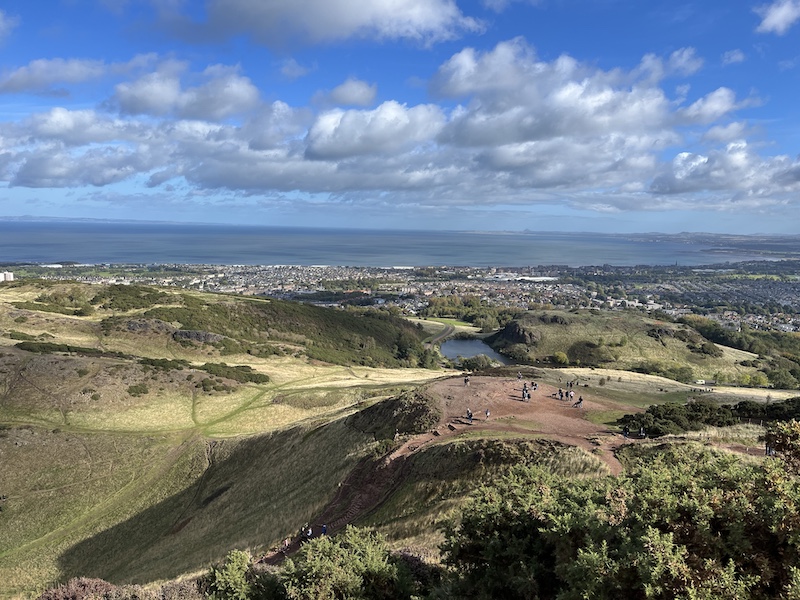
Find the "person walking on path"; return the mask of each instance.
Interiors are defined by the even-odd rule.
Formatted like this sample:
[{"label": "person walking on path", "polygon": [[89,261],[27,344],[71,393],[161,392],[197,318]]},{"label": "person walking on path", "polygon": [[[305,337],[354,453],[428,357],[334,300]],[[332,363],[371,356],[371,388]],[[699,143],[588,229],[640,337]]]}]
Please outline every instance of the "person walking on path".
[{"label": "person walking on path", "polygon": [[487,408],[485,411],[486,420],[488,421],[490,416],[490,410]]}]

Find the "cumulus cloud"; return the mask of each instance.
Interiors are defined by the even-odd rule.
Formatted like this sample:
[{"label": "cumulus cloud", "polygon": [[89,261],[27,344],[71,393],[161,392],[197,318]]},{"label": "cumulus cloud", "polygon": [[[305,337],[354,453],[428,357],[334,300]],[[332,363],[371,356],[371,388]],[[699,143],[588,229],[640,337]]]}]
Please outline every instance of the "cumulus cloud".
[{"label": "cumulus cloud", "polygon": [[717,208],[744,202],[798,202],[800,161],[786,157],[765,157],[745,139],[754,132],[735,113],[748,103],[723,86],[702,95],[683,85],[675,96],[665,91],[664,78],[692,73],[703,64],[691,48],[663,57],[647,56],[635,68],[603,70],[566,55],[544,61],[523,39],[507,40],[486,51],[464,48],[442,63],[429,84],[432,96],[446,99],[443,103],[404,104],[392,99],[375,106],[376,86],[353,78],[327,94],[340,105],[294,106],[283,100],[263,101],[251,81],[236,67],[213,65],[199,73],[177,60],[159,61],[149,72],[117,85],[112,101],[97,110],[52,108],[18,122],[0,122],[0,176],[11,185],[34,187],[102,186],[123,181],[143,181],[151,188],[185,187],[195,194],[230,194],[259,197],[291,193],[332,195],[337,201],[363,205],[377,200],[426,208],[527,205],[557,200],[589,210],[609,212],[681,206],[713,196]]},{"label": "cumulus cloud", "polygon": [[745,53],[738,49],[727,51],[722,55],[722,64],[725,65],[737,64],[745,61],[746,59]]},{"label": "cumulus cloud", "polygon": [[681,194],[712,191],[727,191],[733,200],[744,196],[755,197],[767,197],[798,188],[797,182],[792,182],[788,189],[782,189],[782,184],[798,166],[797,162],[791,161],[788,157],[780,156],[765,160],[758,156],[745,141],[730,142],[723,149],[716,149],[704,155],[696,153],[684,152],[678,153],[665,171],[655,178],[651,186],[651,191],[657,194]]},{"label": "cumulus cloud", "polygon": [[168,60],[156,72],[150,73],[133,82],[116,85],[114,100],[124,114],[148,114],[161,116],[173,113],[183,118],[220,120],[247,112],[255,108],[259,101],[259,91],[248,78],[240,75],[238,69],[217,65],[207,68],[200,76],[207,81],[201,85],[184,89],[181,82],[181,77],[186,67],[184,63]]},{"label": "cumulus cloud", "polygon": [[390,101],[382,104],[372,111],[354,110],[333,110],[321,114],[308,131],[308,145],[306,153],[309,158],[318,159],[343,158],[350,156],[398,151],[433,139],[444,123],[444,115],[439,107],[431,105],[421,105],[409,108],[394,101]]},{"label": "cumulus cloud", "polygon": [[725,87],[721,87],[696,101],[688,107],[680,111],[680,114],[688,120],[694,122],[706,124],[710,123],[731,112],[737,108],[735,93],[730,89]]},{"label": "cumulus cloud", "polygon": [[207,4],[207,23],[194,24],[173,15],[172,26],[185,34],[227,36],[246,34],[267,46],[301,43],[327,43],[351,38],[386,39],[408,39],[427,44],[456,38],[466,31],[478,31],[481,26],[477,21],[464,15],[453,0],[273,0],[267,3],[260,0],[210,0]]},{"label": "cumulus cloud", "polygon": [[6,12],[0,9],[0,42],[2,42],[19,23],[19,19],[18,18],[7,15]]},{"label": "cumulus cloud", "polygon": [[800,0],[776,0],[771,4],[759,6],[754,10],[763,18],[756,30],[761,33],[774,33],[778,35],[784,35],[800,18]]},{"label": "cumulus cloud", "polygon": [[377,86],[354,78],[348,78],[347,80],[332,90],[328,96],[328,99],[335,104],[357,106],[369,106],[374,102],[377,92]]},{"label": "cumulus cloud", "polygon": [[37,59],[24,66],[0,75],[0,93],[22,93],[27,92],[40,93],[49,92],[54,85],[82,83],[107,76],[123,75],[150,66],[155,60],[155,55],[151,54],[137,56],[125,63],[109,63],[99,60],[75,59]]}]

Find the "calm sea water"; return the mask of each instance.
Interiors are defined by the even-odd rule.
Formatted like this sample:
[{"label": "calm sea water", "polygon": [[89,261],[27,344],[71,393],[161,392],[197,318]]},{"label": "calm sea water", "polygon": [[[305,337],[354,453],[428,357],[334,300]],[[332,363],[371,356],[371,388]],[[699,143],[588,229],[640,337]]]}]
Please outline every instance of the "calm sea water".
[{"label": "calm sea water", "polygon": [[295,265],[400,266],[518,266],[559,265],[580,266],[610,264],[615,266],[680,264],[690,266],[758,259],[759,255],[742,250],[720,253],[710,246],[671,241],[651,241],[620,235],[557,233],[489,233],[341,230],[181,224],[14,221],[0,221],[0,262],[53,263],[67,261],[86,263],[177,263],[186,264]]}]

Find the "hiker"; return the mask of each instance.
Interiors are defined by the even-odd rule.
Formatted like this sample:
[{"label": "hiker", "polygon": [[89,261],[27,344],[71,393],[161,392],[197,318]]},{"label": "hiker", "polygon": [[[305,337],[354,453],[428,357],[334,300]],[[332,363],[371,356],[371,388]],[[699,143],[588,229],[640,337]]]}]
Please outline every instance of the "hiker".
[{"label": "hiker", "polygon": [[464,377],[464,384],[465,386],[469,386],[470,381],[470,377],[468,375]]},{"label": "hiker", "polygon": [[486,420],[488,421],[490,416],[490,410],[487,408],[485,411]]},{"label": "hiker", "polygon": [[282,551],[284,554],[288,552],[291,542],[290,538],[288,537],[287,537],[283,540]]},{"label": "hiker", "polygon": [[640,427],[640,431],[639,432],[640,438],[644,439],[646,438],[646,434],[644,426]]},{"label": "hiker", "polygon": [[630,430],[628,425],[625,425],[623,429],[623,434],[624,438],[628,438],[629,436]]},{"label": "hiker", "polygon": [[466,413],[467,414],[467,418],[470,424],[472,424],[473,418],[473,414],[472,412],[468,407]]},{"label": "hiker", "polygon": [[520,380],[522,379],[522,376],[521,372],[518,372],[517,379]]},{"label": "hiker", "polygon": [[327,526],[326,524],[322,524],[321,529],[321,536],[325,536],[327,533]]},{"label": "hiker", "polygon": [[580,408],[582,407],[583,399],[580,395],[578,401],[573,404],[573,407],[576,408]]}]

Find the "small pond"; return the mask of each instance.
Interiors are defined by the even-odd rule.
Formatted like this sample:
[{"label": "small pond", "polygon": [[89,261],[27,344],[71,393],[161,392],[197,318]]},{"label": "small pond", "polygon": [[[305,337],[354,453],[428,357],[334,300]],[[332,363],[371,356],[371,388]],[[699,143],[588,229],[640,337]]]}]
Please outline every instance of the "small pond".
[{"label": "small pond", "polygon": [[487,356],[494,361],[504,364],[513,364],[513,361],[495,351],[483,341],[478,339],[450,339],[442,343],[440,349],[442,354],[449,359],[454,360],[460,356],[464,358],[470,358],[482,354]]}]

